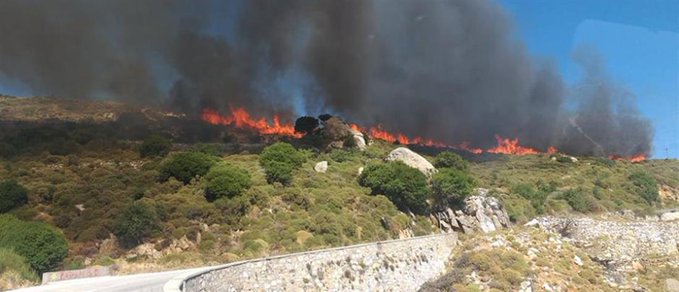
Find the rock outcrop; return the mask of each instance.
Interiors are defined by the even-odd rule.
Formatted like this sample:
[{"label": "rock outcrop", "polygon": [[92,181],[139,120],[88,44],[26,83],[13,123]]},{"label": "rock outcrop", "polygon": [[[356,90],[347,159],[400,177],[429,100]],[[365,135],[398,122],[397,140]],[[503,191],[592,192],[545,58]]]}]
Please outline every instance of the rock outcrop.
[{"label": "rock outcrop", "polygon": [[327,171],[328,167],[328,162],[326,161],[320,161],[322,162],[318,162],[314,167],[315,172],[324,173]]},{"label": "rock outcrop", "polygon": [[400,161],[413,168],[417,169],[428,177],[432,177],[431,176],[438,171],[430,162],[423,157],[409,149],[404,147],[400,147],[395,149],[390,152],[386,159],[388,161]]},{"label": "rock outcrop", "polygon": [[432,221],[444,231],[448,232],[453,231],[461,231],[466,233],[476,231],[481,231],[486,233],[511,226],[510,220],[506,210],[500,201],[496,198],[487,195],[488,191],[485,189],[477,189],[477,195],[471,196],[465,199],[463,210],[453,210],[449,208],[442,212],[437,212],[432,215]]},{"label": "rock outcrop", "polygon": [[323,137],[329,141],[328,146],[330,148],[340,148],[355,147],[361,150],[365,150],[367,147],[366,139],[363,133],[353,128],[339,117],[331,117],[326,120],[321,122],[323,126],[321,133]]}]

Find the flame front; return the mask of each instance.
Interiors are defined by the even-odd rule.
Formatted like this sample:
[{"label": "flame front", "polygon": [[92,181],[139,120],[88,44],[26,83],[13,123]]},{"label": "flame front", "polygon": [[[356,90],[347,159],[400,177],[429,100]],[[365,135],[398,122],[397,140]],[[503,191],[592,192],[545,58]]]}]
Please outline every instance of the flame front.
[{"label": "flame front", "polygon": [[278,115],[274,115],[272,125],[265,118],[255,119],[243,108],[231,108],[231,116],[223,116],[214,110],[210,109],[204,109],[201,117],[203,121],[215,125],[233,125],[238,128],[250,128],[255,130],[261,134],[271,134],[276,135],[289,136],[299,138],[303,137],[301,133],[296,133],[292,124],[282,124],[279,119]]},{"label": "flame front", "polygon": [[537,154],[541,152],[532,148],[526,147],[519,145],[519,141],[518,138],[513,139],[503,138],[496,134],[496,139],[498,143],[497,147],[486,150],[490,153],[503,154],[523,155],[532,154]]},{"label": "flame front", "polygon": [[647,159],[646,155],[642,153],[640,153],[635,155],[626,157],[625,156],[615,155],[609,155],[609,159],[613,160],[624,161],[624,160],[629,161],[633,163],[636,163],[644,161]]},{"label": "flame front", "polygon": [[[467,151],[476,154],[489,153],[515,155],[524,155],[545,153],[552,154],[559,153],[555,147],[551,146],[544,152],[528,147],[520,145],[518,138],[510,139],[496,135],[497,146],[486,150],[479,148],[472,147],[469,142],[464,142],[458,145],[449,145],[442,142],[431,139],[420,137],[410,137],[401,133],[392,133],[386,130],[380,125],[375,126],[368,128],[363,128],[356,124],[350,124],[351,128],[356,131],[367,133],[373,138],[383,140],[392,143],[398,142],[405,145],[415,144],[420,145],[443,148],[449,148]],[[278,115],[274,115],[271,124],[264,118],[254,119],[247,110],[241,107],[232,108],[230,116],[222,116],[216,111],[208,108],[204,109],[201,117],[203,121],[215,125],[232,125],[239,128],[251,128],[261,134],[266,134],[287,136],[301,138],[304,134],[295,132],[293,124],[287,124],[281,123]],[[628,157],[613,155],[609,156],[609,159],[616,160],[626,160],[634,163],[643,161],[648,158],[643,153]]]}]

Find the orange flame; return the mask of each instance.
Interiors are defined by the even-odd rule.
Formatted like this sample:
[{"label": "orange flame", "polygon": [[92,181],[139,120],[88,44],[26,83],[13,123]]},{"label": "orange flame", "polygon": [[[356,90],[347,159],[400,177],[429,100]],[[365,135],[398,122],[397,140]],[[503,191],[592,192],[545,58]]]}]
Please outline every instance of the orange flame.
[{"label": "orange flame", "polygon": [[617,155],[611,155],[610,154],[609,159],[613,160],[624,161],[629,161],[633,163],[636,163],[644,161],[647,159],[646,155],[642,153],[640,153],[635,155],[626,157]]},{"label": "orange flame", "polygon": [[497,147],[486,150],[490,153],[505,154],[522,155],[533,154],[537,154],[540,152],[535,149],[521,146],[519,144],[518,138],[512,139],[503,138],[496,134],[496,139],[498,143]]},{"label": "orange flame", "polygon": [[282,124],[277,114],[273,116],[273,124],[270,124],[265,118],[255,119],[243,108],[231,108],[231,116],[223,116],[214,110],[210,109],[204,109],[201,117],[203,121],[215,125],[233,125],[238,128],[251,128],[262,134],[271,134],[295,137],[298,138],[302,137],[302,133],[296,133],[292,124]]},{"label": "orange flame", "polygon": [[480,154],[484,152],[483,151],[481,148],[476,148],[470,147],[469,142],[465,142],[467,141],[464,142],[457,146],[457,148],[476,154]]},{"label": "orange flame", "polygon": [[[448,145],[442,142],[427,138],[419,137],[410,137],[401,133],[391,133],[383,128],[379,125],[368,128],[363,128],[356,124],[350,124],[351,128],[356,131],[368,133],[371,137],[393,143],[398,142],[401,144],[413,144],[443,148],[450,148],[464,150],[475,154],[488,153],[520,155],[533,154],[537,154],[542,153],[535,149],[519,145],[518,138],[512,139],[503,138],[496,135],[498,146],[490,149],[484,150],[480,148],[471,147],[469,142],[464,142],[456,146]],[[294,125],[281,123],[278,115],[274,115],[271,123],[265,118],[261,118],[257,119],[253,118],[247,110],[241,107],[232,107],[230,116],[222,116],[217,111],[208,108],[204,109],[201,117],[203,121],[215,125],[233,125],[239,128],[250,128],[255,130],[261,134],[268,134],[288,136],[301,138],[304,134],[295,132]],[[641,154],[627,158],[620,158],[636,162],[645,160],[645,156]],[[553,154],[557,152],[556,147],[549,147],[546,153]]]}]

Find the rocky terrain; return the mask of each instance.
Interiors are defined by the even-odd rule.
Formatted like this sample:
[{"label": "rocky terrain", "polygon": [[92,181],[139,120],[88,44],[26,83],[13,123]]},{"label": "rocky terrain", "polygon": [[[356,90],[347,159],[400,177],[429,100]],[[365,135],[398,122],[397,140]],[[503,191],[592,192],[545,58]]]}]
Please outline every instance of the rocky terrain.
[{"label": "rocky terrain", "polygon": [[[597,157],[554,159],[559,155],[478,155],[375,140],[338,118],[330,117],[301,139],[259,134],[248,129],[211,125],[189,117],[101,102],[76,103],[66,100],[0,97],[0,189],[8,198],[0,219],[29,224],[64,240],[63,249],[47,267],[37,265],[43,260],[30,253],[17,254],[13,249],[21,239],[0,236],[0,252],[8,253],[0,262],[0,285],[4,288],[37,284],[39,272],[114,265],[118,274],[210,265],[362,243],[450,232],[458,232],[462,244],[448,263],[450,275],[431,282],[426,289],[537,290],[580,290],[635,289],[662,290],[667,279],[676,279],[676,213],[668,212],[679,206],[679,165],[676,160],[652,160],[634,163]],[[500,276],[491,266],[503,267],[507,263],[516,265]],[[138,229],[128,230],[128,220],[144,220]],[[534,227],[522,227],[529,221]]]},{"label": "rocky terrain", "polygon": [[625,291],[679,291],[679,251],[679,222],[666,216],[630,217],[628,212],[596,215],[596,219],[582,216],[574,217],[543,217],[534,219],[523,226],[515,226],[486,233],[476,232],[462,236],[463,245],[451,255],[447,274],[422,286],[421,291]]}]

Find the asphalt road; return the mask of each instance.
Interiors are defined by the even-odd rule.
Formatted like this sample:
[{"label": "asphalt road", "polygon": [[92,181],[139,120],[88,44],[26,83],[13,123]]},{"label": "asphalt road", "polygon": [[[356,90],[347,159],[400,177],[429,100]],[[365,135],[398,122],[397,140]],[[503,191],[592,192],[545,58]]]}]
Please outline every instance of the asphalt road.
[{"label": "asphalt road", "polygon": [[106,292],[129,291],[162,292],[165,284],[174,277],[191,274],[206,269],[206,268],[198,268],[161,272],[114,276],[95,277],[53,282],[44,285],[14,290],[12,291],[31,292],[67,292],[89,291]]}]

